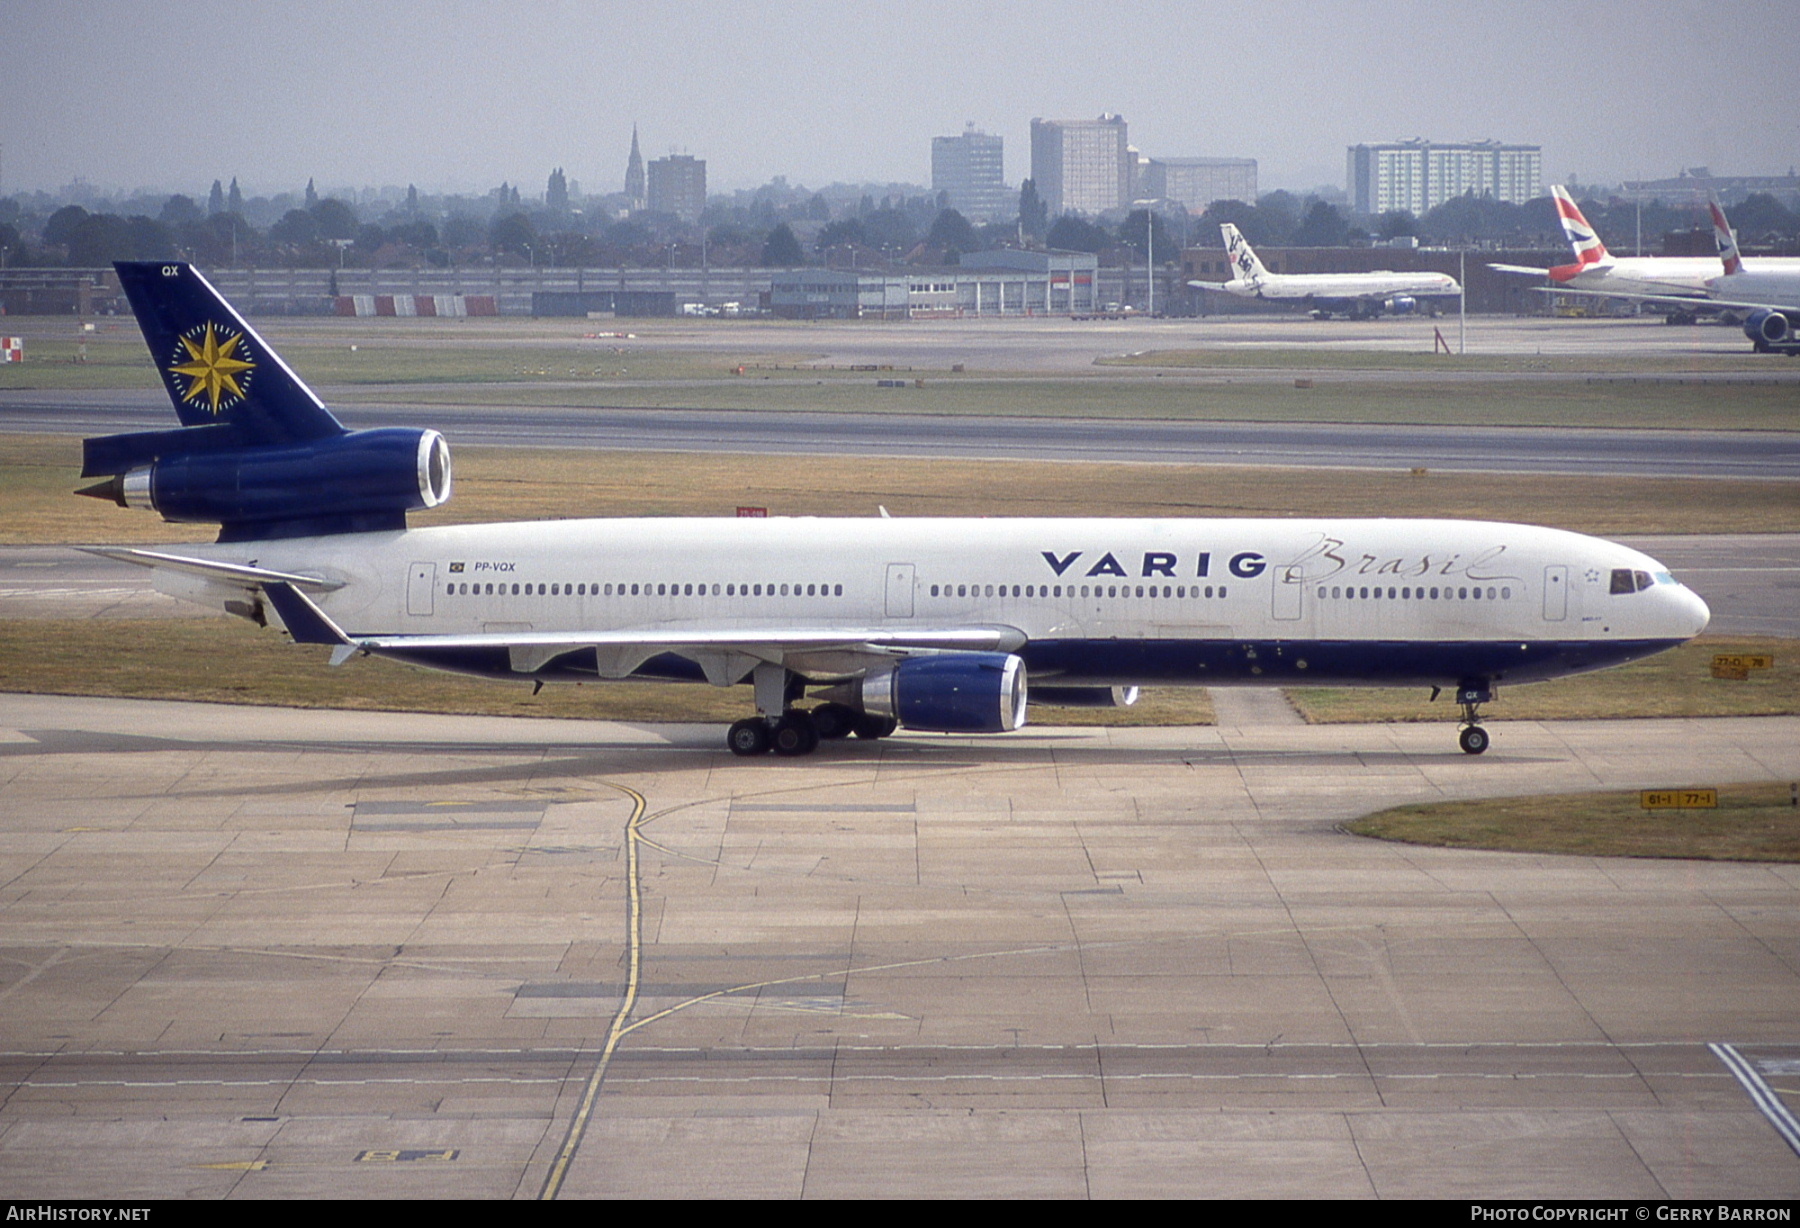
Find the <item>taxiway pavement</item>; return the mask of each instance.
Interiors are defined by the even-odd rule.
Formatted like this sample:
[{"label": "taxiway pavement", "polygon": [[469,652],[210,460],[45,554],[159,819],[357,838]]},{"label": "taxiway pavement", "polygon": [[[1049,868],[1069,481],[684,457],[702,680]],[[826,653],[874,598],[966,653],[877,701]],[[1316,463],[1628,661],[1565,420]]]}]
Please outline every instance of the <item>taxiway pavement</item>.
[{"label": "taxiway pavement", "polygon": [[1002,738],[901,737],[790,761],[734,761],[711,728],[323,712],[5,695],[0,708],[0,1183],[12,1197],[535,1196],[848,1196],[903,1195],[1796,1198],[1800,1165],[1727,1065],[1734,1060],[1793,1108],[1800,1043],[1800,867],[1455,852],[1365,841],[1335,830],[1347,817],[1406,800],[1798,777],[1800,719],[1499,723],[1487,757],[1459,755],[1444,725],[1025,731]]}]

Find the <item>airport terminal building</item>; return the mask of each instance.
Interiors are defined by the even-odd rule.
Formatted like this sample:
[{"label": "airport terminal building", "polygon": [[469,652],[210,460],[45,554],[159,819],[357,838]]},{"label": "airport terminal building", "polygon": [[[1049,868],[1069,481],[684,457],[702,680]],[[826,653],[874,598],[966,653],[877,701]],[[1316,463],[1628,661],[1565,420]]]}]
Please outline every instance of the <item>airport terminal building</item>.
[{"label": "airport terminal building", "polygon": [[793,319],[894,319],[964,317],[1018,317],[1083,314],[1097,311],[1098,257],[1087,253],[1002,250],[965,255],[960,266],[911,270],[870,271],[810,269],[778,271],[772,277],[769,308],[775,316]]}]

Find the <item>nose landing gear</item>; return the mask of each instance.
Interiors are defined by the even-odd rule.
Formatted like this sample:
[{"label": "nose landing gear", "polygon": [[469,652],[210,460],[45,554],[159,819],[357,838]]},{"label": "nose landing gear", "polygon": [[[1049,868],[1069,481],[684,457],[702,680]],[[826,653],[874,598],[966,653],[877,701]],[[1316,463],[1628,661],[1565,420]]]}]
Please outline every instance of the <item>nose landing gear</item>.
[{"label": "nose landing gear", "polygon": [[1491,687],[1484,685],[1463,685],[1458,688],[1456,698],[1462,709],[1463,718],[1458,737],[1459,745],[1463,752],[1470,755],[1480,755],[1488,749],[1490,742],[1489,734],[1480,724],[1479,708],[1482,703],[1489,702],[1493,696]]}]

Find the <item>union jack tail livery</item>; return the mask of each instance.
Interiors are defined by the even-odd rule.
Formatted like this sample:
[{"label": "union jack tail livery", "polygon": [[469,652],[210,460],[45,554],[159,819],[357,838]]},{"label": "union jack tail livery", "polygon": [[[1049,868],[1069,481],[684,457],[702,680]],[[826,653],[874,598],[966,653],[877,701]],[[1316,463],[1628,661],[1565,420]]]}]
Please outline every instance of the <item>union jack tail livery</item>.
[{"label": "union jack tail livery", "polygon": [[1551,189],[1559,220],[1577,259],[1573,265],[1559,266],[1548,270],[1553,281],[1563,282],[1593,267],[1612,264],[1612,258],[1594,228],[1583,215],[1573,198],[1562,185],[1553,185]]},{"label": "union jack tail livery", "polygon": [[1715,241],[1725,274],[1732,275],[1742,272],[1743,266],[1737,243],[1716,194],[1709,199],[1709,210],[1713,225]]}]

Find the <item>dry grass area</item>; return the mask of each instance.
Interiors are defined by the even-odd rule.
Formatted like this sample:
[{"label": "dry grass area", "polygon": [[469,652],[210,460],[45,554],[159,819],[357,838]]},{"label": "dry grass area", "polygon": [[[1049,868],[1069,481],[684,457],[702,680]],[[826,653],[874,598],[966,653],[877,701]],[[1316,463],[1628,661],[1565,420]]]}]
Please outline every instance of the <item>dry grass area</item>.
[{"label": "dry grass area", "polygon": [[1794,806],[1793,784],[1779,783],[1719,787],[1717,809],[1643,810],[1637,792],[1563,795],[1402,806],[1343,825],[1352,834],[1416,844],[1520,852],[1577,855],[1789,862],[1800,861],[1800,809]]},{"label": "dry grass area", "polygon": [[[455,450],[456,494],[443,509],[414,517],[414,525],[601,516],[732,516],[739,505],[766,507],[772,515],[872,516],[884,505],[893,515],[938,516],[1276,517],[1321,516],[1447,517],[1535,522],[1599,534],[1800,532],[1800,503],[1789,484],[1769,482],[1495,474],[1423,475],[1386,471],[845,457],[768,458],[704,454],[467,448]],[[216,529],[166,524],[153,515],[70,494],[80,485],[78,439],[0,435],[0,544],[35,544],[209,540]]]},{"label": "dry grass area", "polygon": [[[1612,669],[1514,688],[1502,687],[1496,702],[1486,707],[1483,715],[1498,720],[1531,720],[1778,715],[1800,714],[1800,641],[1703,635],[1694,642],[1656,656]],[[1294,707],[1311,723],[1425,722],[1453,720],[1458,710],[1447,696],[1429,704],[1427,691],[1340,688],[1302,688],[1287,692]],[[1711,678],[1710,660],[1715,653],[1772,654],[1773,669],[1751,671],[1747,682]]]},{"label": "dry grass area", "polygon": [[[515,406],[522,414],[539,407],[637,407],[1178,420],[1503,425],[1794,430],[1800,423],[1800,393],[1784,366],[1750,353],[1692,355],[1459,355],[1281,346],[1162,350],[1104,358],[1082,371],[1004,376],[899,365],[898,370],[923,379],[924,387],[878,389],[875,376],[820,362],[813,350],[855,335],[855,327],[810,329],[800,350],[794,331],[743,322],[715,329],[726,344],[693,348],[693,332],[716,332],[697,321],[388,321],[262,320],[269,339],[329,401]],[[71,320],[28,324],[27,363],[0,366],[0,390],[155,389],[158,377],[131,322],[111,319],[78,341]],[[1316,373],[1306,390],[1260,372]],[[1722,374],[1750,377],[1702,383],[1684,378]]]},{"label": "dry grass area", "polygon": [[[333,670],[327,648],[289,643],[284,635],[234,618],[199,617],[176,619],[104,620],[8,620],[0,623],[0,692],[110,696],[315,708],[618,720],[730,722],[755,710],[749,688],[626,682],[551,684],[533,696],[531,683],[469,678],[409,667],[377,658],[359,658]],[[1202,690],[1147,690],[1137,705],[1118,711],[1032,707],[1032,723],[1061,725],[1187,725],[1212,723],[1212,708]]]},{"label": "dry grass area", "polygon": [[[0,623],[0,692],[97,695],[305,707],[653,721],[728,721],[752,710],[748,690],[617,681],[551,686],[532,697],[530,685],[439,674],[369,657],[329,669],[323,647],[290,645],[281,634],[229,618],[201,617],[189,619],[96,620],[10,620]],[[1708,637],[1684,648],[1620,669],[1505,691],[1486,714],[1497,719],[1592,719],[1800,714],[1800,643]],[[1295,708],[1314,723],[1417,721],[1451,723],[1457,711],[1446,699],[1429,705],[1424,691],[1360,690],[1290,690]],[[1214,711],[1204,689],[1146,688],[1136,706],[1123,710],[1032,707],[1033,723],[1070,726],[1160,726],[1212,724]],[[1753,672],[1750,682],[1712,680],[1707,667],[1712,652],[1773,652],[1776,669]]]},{"label": "dry grass area", "polygon": [[[1597,533],[1800,531],[1800,502],[1780,483],[1495,475],[1421,476],[1383,472],[1009,461],[955,461],[831,457],[792,459],[686,454],[474,448],[457,451],[457,494],[446,508],[413,518],[417,525],[598,516],[733,515],[739,505],[765,506],[773,515],[874,516],[882,505],[898,516],[1406,516],[1529,519]],[[120,622],[0,623],[0,689],[191,698],[241,702],[658,720],[735,718],[749,708],[746,696],[706,688],[608,684],[549,688],[532,700],[526,687],[452,678],[369,660],[328,671],[318,650],[292,647],[233,619]],[[1792,644],[1709,639],[1620,670],[1505,691],[1494,715],[1524,718],[1800,712],[1800,674]],[[97,500],[78,498],[79,441],[67,438],[0,435],[0,543],[136,543],[210,540],[211,526],[178,526]],[[1423,691],[1303,690],[1291,694],[1312,721],[1446,720],[1446,704],[1426,705]],[[1199,724],[1213,718],[1204,691],[1147,691],[1135,708],[1119,711],[1035,709],[1033,720],[1066,724]],[[1713,651],[1771,651],[1777,668],[1746,683],[1714,682],[1706,674]],[[370,683],[371,672],[395,672],[392,684]]]},{"label": "dry grass area", "polygon": [[1170,369],[1239,369],[1478,372],[1520,373],[1662,375],[1767,371],[1770,365],[1748,349],[1731,354],[1447,354],[1432,352],[1287,346],[1257,346],[1151,350],[1101,359],[1102,365]]},{"label": "dry grass area", "polygon": [[984,378],[974,375],[930,374],[922,387],[880,388],[876,376],[750,374],[740,379],[645,380],[549,378],[497,384],[364,385],[341,399],[372,403],[510,406],[527,415],[535,408],[650,408],[1087,419],[1571,427],[1635,429],[1793,430],[1800,424],[1800,395],[1793,384],[1771,380],[1713,383],[1579,377],[1546,381],[1466,381],[1397,374],[1393,379],[1316,377],[1311,388],[1297,390],[1290,381],[1213,374],[1163,379],[1132,371],[1126,378],[1106,378],[1098,367],[1093,374],[1069,377]]}]

